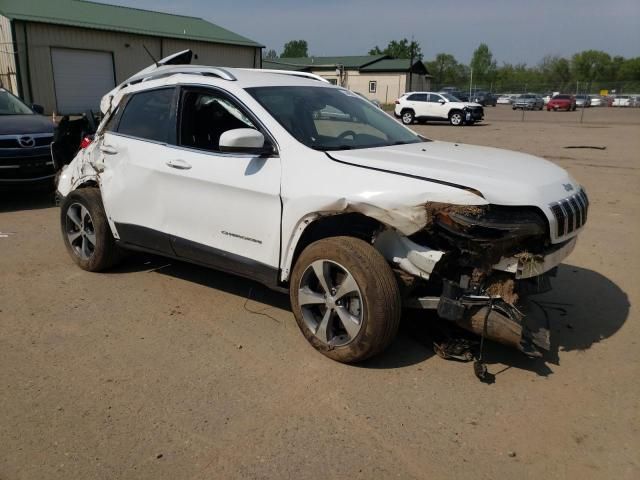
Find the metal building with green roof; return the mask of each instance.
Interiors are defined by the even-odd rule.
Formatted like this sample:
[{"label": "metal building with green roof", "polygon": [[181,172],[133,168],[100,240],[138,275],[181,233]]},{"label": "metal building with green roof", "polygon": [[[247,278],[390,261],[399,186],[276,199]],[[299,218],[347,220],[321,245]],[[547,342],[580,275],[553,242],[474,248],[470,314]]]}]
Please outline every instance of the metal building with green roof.
[{"label": "metal building with green roof", "polygon": [[194,51],[194,62],[209,65],[260,68],[263,45],[224,28],[199,18],[111,5],[82,0],[0,0],[0,82],[4,88],[12,91],[29,102],[43,105],[48,113],[73,114],[96,108],[102,95],[132,74],[153,62],[145,48],[156,58],[189,48]]},{"label": "metal building with green roof", "polygon": [[369,55],[367,56],[346,56],[285,58],[283,57],[263,60],[263,68],[268,69],[303,71],[319,75],[334,83],[359,93],[371,99],[384,103],[392,102],[406,92],[411,91],[429,91],[432,77],[427,70],[423,62],[417,59],[412,63],[410,59],[394,59],[386,55]]}]

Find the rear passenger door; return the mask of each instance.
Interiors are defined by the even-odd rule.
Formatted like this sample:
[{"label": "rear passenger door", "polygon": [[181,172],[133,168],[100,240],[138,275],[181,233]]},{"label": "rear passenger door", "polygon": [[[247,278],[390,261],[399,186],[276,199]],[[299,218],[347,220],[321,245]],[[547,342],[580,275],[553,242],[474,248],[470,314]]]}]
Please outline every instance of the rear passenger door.
[{"label": "rear passenger door", "polygon": [[415,117],[421,117],[428,116],[427,101],[427,94],[418,93],[410,94],[407,99],[409,108],[413,109],[415,113]]},{"label": "rear passenger door", "polygon": [[168,238],[164,233],[168,232],[170,205],[175,199],[167,195],[163,187],[166,177],[173,172],[165,165],[169,159],[167,146],[175,143],[176,129],[175,113],[177,102],[177,89],[164,87],[135,93],[122,100],[118,111],[106,126],[104,135],[98,139],[97,162],[104,169],[100,176],[101,193],[108,218],[121,240],[166,254],[174,254]]}]

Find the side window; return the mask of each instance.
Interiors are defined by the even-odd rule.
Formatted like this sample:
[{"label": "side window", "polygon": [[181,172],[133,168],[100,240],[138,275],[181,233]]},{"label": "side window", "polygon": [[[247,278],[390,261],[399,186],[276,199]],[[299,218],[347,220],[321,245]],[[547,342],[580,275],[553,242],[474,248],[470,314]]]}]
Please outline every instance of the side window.
[{"label": "side window", "polygon": [[171,114],[174,92],[173,88],[152,90],[134,94],[127,103],[118,124],[118,133],[160,142],[169,142],[174,127]]},{"label": "side window", "polygon": [[443,98],[439,95],[435,94],[429,94],[429,100],[427,100],[431,103],[438,103]]},{"label": "side window", "polygon": [[183,94],[180,118],[180,145],[187,147],[219,152],[219,140],[221,135],[228,130],[243,128],[257,129],[251,121],[241,110],[224,95],[211,91],[192,91],[188,90]]}]

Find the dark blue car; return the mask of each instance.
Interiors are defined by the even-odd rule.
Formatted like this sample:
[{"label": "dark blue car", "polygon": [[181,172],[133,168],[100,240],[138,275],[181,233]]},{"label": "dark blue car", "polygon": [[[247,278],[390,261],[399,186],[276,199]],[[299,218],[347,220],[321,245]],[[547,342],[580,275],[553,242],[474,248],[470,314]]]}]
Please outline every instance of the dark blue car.
[{"label": "dark blue car", "polygon": [[52,182],[56,172],[50,149],[54,136],[54,123],[42,114],[42,107],[35,105],[29,107],[17,97],[4,89],[0,88],[0,188],[6,185],[27,184]]}]

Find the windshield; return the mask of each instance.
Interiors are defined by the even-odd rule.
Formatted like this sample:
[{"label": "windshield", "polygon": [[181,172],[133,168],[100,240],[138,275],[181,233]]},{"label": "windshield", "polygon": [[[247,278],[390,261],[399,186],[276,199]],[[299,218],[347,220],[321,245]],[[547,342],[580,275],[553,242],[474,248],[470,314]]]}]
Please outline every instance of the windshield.
[{"label": "windshield", "polygon": [[254,87],[247,90],[285,129],[299,141],[308,147],[319,150],[340,150],[368,148],[422,142],[422,140],[414,133],[401,125],[384,112],[367,101],[346,90],[327,87],[283,86],[281,87]]},{"label": "windshield", "polygon": [[552,99],[562,99],[569,100],[571,97],[568,95],[557,95]]},{"label": "windshield", "polygon": [[0,115],[17,115],[34,114],[34,112],[28,107],[19,99],[10,93],[6,91],[0,91]]},{"label": "windshield", "polygon": [[452,102],[462,102],[458,98],[450,94],[446,93],[440,93],[440,95],[444,97],[447,101]]}]

